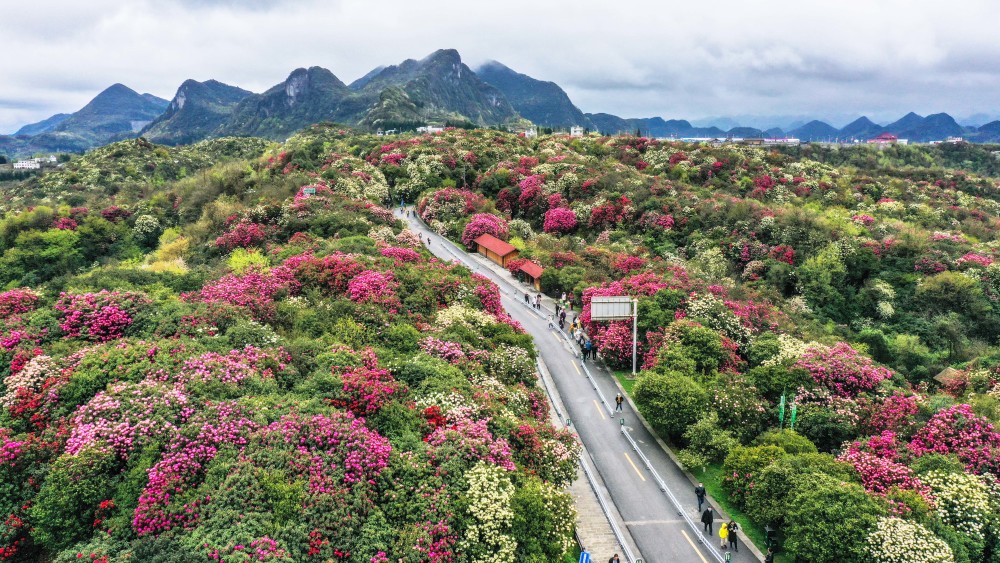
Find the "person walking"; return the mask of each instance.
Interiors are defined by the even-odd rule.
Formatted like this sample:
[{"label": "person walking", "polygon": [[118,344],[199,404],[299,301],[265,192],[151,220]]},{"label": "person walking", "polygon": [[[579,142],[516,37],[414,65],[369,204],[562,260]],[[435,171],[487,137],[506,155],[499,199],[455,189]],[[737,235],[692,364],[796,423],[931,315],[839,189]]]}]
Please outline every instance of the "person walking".
[{"label": "person walking", "polygon": [[565,325],[565,315],[563,315],[559,317],[558,325],[560,330],[563,330]]},{"label": "person walking", "polygon": [[609,559],[608,563],[620,563],[620,559],[618,554],[616,553]]},{"label": "person walking", "polygon": [[553,328],[553,315],[549,314],[547,318],[548,320],[548,328],[551,329]]},{"label": "person walking", "polygon": [[714,515],[711,506],[707,506],[702,513],[701,517],[701,521],[703,524],[703,531],[709,534],[713,534],[713,529]]},{"label": "person walking", "polygon": [[740,529],[739,525],[735,521],[731,520],[728,524],[728,536],[729,546],[733,551],[738,553],[738,540],[736,532]]},{"label": "person walking", "polygon": [[530,300],[529,295],[526,291],[524,294],[524,300],[525,304],[529,304],[530,306]]},{"label": "person walking", "polygon": [[698,511],[701,512],[702,511],[702,507],[705,501],[706,495],[706,490],[702,482],[695,487],[694,491],[696,495],[698,503]]},{"label": "person walking", "polygon": [[728,545],[728,537],[729,533],[728,528],[728,524],[724,522],[721,526],[719,535],[720,537],[720,548],[725,550]]},{"label": "person walking", "polygon": [[764,563],[774,563],[774,553],[773,548],[768,548],[767,553],[764,559]]},{"label": "person walking", "polygon": [[585,352],[584,361],[591,359],[593,352],[593,345],[591,340],[587,339],[584,346],[585,348]]},{"label": "person walking", "polygon": [[535,303],[536,309],[541,310],[541,305],[542,297],[540,293],[539,292],[536,296]]},{"label": "person walking", "polygon": [[616,406],[615,411],[618,412],[623,412],[623,407],[622,409],[624,399],[622,394],[620,392],[616,394],[615,400]]}]

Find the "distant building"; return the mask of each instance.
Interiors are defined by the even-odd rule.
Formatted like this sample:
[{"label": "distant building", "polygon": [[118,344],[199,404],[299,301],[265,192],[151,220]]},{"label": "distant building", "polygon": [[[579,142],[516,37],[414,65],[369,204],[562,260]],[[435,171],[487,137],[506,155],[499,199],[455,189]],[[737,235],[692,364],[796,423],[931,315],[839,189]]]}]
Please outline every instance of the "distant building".
[{"label": "distant building", "polygon": [[539,265],[527,260],[526,262],[518,267],[518,272],[523,278],[523,280],[533,286],[537,291],[541,291],[541,284],[540,279],[544,271]]},{"label": "distant building", "polygon": [[30,170],[38,169],[42,166],[35,158],[30,160],[20,161],[14,163],[13,166],[14,169]]},{"label": "distant building", "polygon": [[908,139],[898,139],[898,137],[890,133],[882,133],[876,137],[867,141],[868,144],[880,146],[897,145],[895,144],[904,145],[908,144]]},{"label": "distant building", "polygon": [[580,126],[572,126],[570,129],[570,137],[582,137],[584,134],[584,128]]},{"label": "distant building", "polygon": [[444,127],[439,127],[428,125],[426,126],[418,127],[417,130],[418,133],[422,133],[433,134],[438,133],[444,131]]},{"label": "distant building", "polygon": [[538,133],[536,128],[534,127],[530,127],[524,131],[524,136],[529,139],[537,137]]}]

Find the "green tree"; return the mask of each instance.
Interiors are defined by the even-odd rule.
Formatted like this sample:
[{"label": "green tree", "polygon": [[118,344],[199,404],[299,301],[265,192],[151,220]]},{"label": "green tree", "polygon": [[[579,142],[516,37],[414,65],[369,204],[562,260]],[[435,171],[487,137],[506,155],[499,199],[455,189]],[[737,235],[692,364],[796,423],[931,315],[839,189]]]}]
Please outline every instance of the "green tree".
[{"label": "green tree", "polygon": [[674,372],[661,373],[655,372],[647,372],[640,375],[634,389],[636,404],[642,414],[657,430],[674,439],[680,438],[688,427],[705,414],[708,403],[708,394],[693,378]]},{"label": "green tree", "polygon": [[826,475],[818,474],[809,479],[797,479],[789,497],[789,507],[786,518],[785,541],[784,546],[788,553],[799,560],[814,563],[840,563],[865,562],[867,556],[865,539],[874,527],[879,517],[885,514],[884,509],[858,484],[848,483]]}]

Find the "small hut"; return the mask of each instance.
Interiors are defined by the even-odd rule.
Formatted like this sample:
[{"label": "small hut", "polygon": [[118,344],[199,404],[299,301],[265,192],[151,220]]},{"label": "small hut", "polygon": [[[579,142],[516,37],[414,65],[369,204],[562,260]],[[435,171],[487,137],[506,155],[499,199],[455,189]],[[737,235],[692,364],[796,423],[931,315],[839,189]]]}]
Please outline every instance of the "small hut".
[{"label": "small hut", "polygon": [[484,234],[473,240],[477,247],[477,252],[485,256],[492,261],[506,268],[508,263],[518,257],[518,250],[510,244],[499,239],[489,234]]}]

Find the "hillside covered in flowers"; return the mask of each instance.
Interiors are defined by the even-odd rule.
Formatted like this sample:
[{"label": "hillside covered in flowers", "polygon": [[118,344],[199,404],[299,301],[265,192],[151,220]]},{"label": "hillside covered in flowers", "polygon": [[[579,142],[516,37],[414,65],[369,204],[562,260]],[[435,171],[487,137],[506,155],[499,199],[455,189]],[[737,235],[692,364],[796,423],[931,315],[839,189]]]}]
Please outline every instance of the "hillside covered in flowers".
[{"label": "hillside covered in flowers", "polygon": [[535,384],[531,338],[501,310],[497,289],[484,279],[430,257],[387,209],[405,200],[439,233],[462,245],[487,232],[520,249],[510,269],[531,261],[544,268],[540,286],[553,297],[565,293],[605,362],[620,369],[631,365],[631,323],[591,321],[589,304],[594,295],[630,295],[639,298],[640,373],[631,392],[648,421],[679,450],[679,456],[750,529],[779,528],[782,555],[802,561],[1000,561],[1000,340],[1000,166],[989,145],[768,148],[692,145],[633,137],[522,137],[491,130],[449,130],[434,136],[377,137],[319,124],[279,146],[252,139],[222,139],[173,149],[132,141],[109,145],[29,182],[4,186],[0,230],[0,440],[0,559],[139,560],[168,553],[177,560],[360,561],[560,560],[570,545],[573,509],[562,488],[575,474],[576,441],[549,426],[545,396]]},{"label": "hillside covered in flowers", "polygon": [[5,213],[0,229],[0,561],[275,561],[559,561],[572,550],[575,509],[565,487],[576,476],[578,444],[574,435],[552,427],[546,394],[537,385],[532,338],[502,310],[496,285],[459,267],[436,261],[383,205],[389,184],[380,169],[343,151],[351,138],[322,129],[279,147],[254,139],[228,139],[169,149],[134,140],[104,147],[28,184],[4,186]]}]

